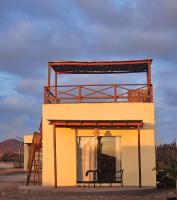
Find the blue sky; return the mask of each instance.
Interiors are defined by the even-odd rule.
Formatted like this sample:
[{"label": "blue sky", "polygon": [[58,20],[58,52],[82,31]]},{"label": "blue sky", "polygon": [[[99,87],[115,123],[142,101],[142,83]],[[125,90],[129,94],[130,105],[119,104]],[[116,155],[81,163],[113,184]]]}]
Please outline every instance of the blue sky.
[{"label": "blue sky", "polygon": [[[41,106],[43,95],[43,87],[47,81],[47,61],[52,60],[120,60],[153,58],[152,71],[152,80],[154,86],[157,142],[171,142],[177,135],[177,68],[177,0],[155,0],[151,1],[143,0],[96,0],[70,0],[66,1],[58,0],[33,0],[29,1],[19,0],[14,1],[6,0],[0,0],[0,81],[1,85],[0,100],[0,140],[24,135],[38,129],[41,113]],[[64,83],[78,81],[86,83],[93,82],[90,76],[78,77],[67,76],[60,78]],[[100,76],[98,80],[102,83],[107,82],[115,82],[115,76]]]}]

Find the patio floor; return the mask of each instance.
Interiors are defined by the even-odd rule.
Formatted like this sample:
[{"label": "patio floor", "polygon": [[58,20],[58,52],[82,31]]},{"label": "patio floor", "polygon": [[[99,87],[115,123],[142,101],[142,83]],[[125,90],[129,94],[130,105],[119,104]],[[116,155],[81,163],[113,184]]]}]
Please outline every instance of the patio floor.
[{"label": "patio floor", "polygon": [[127,187],[111,186],[113,187],[104,186],[100,187],[98,186],[94,188],[93,186],[87,187],[82,186],[82,187],[77,186],[75,187],[58,187],[58,188],[42,186],[20,186],[18,189],[19,191],[29,193],[44,193],[48,194],[49,193],[55,194],[72,195],[70,194],[77,195],[81,195],[86,194],[93,195],[97,194],[102,195],[112,195],[125,194],[129,194],[133,195],[134,194],[143,195],[152,193],[156,191],[156,189],[151,187],[141,187],[143,188],[135,187]]}]

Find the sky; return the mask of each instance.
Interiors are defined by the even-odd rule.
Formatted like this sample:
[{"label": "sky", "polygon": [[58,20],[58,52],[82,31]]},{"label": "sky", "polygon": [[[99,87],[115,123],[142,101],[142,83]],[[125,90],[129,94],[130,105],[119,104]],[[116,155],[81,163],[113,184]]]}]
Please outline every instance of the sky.
[{"label": "sky", "polygon": [[[7,0],[0,0],[0,83],[1,87],[0,94],[0,140],[11,138],[34,132],[39,126],[41,115],[41,108],[43,97],[43,87],[47,82],[47,62],[53,60],[118,60],[141,59],[152,58],[152,78],[154,94],[156,125],[156,139],[157,143],[170,142],[177,137],[177,0],[155,0],[151,1],[143,0],[69,0],[29,0],[31,1],[17,0],[13,1]],[[86,83],[92,83],[95,81],[88,75],[83,78],[68,75],[61,78],[61,83],[75,83],[79,81]],[[108,76],[101,76],[96,80],[102,83],[114,81],[117,78]]]}]

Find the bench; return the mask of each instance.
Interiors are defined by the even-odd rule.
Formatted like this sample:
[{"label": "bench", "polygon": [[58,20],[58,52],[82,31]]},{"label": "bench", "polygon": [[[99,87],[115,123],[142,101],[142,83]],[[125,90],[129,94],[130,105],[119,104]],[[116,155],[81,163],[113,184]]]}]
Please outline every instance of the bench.
[{"label": "bench", "polygon": [[[86,176],[89,176],[89,174],[92,174],[92,180],[91,180],[87,183],[92,183],[94,186],[95,188],[96,184],[96,183],[100,184],[100,188],[101,186],[101,184],[105,183],[109,183],[111,188],[113,182],[114,183],[121,183],[121,186],[123,186],[123,174],[124,170],[121,170],[113,172],[111,171],[112,172],[106,171],[108,172],[96,170],[89,170],[87,171],[86,172]],[[112,176],[110,175],[114,174],[115,181],[114,181]]]}]

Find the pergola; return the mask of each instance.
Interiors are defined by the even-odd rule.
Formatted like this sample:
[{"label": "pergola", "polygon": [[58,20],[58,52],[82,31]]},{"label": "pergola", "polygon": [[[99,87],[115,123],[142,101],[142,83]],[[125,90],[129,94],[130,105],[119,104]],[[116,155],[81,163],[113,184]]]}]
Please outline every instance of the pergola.
[{"label": "pergola", "polygon": [[[120,61],[64,61],[48,62],[48,86],[44,87],[44,103],[58,103],[67,102],[74,103],[77,101],[78,103],[85,102],[96,101],[102,102],[106,100],[116,102],[121,101],[126,99],[131,102],[133,101],[140,102],[153,102],[153,96],[151,80],[151,65],[152,59],[147,60]],[[100,84],[95,85],[91,84],[81,85],[76,84],[74,85],[58,85],[58,75],[65,74],[124,74],[126,73],[146,73],[146,84],[116,84],[118,83],[110,84]],[[124,90],[121,94],[117,94],[121,89]],[[51,75],[55,81],[52,85],[51,82],[52,82]],[[125,93],[128,96],[124,96]],[[111,90],[111,92],[108,91]]]},{"label": "pergola", "polygon": [[53,69],[55,76],[55,86],[57,86],[57,75],[60,74],[113,74],[118,73],[116,74],[123,73],[139,73],[146,72],[147,74],[147,84],[151,85],[151,67],[152,59],[145,59],[147,60],[142,60],[122,61],[54,61],[48,62],[48,85],[50,88],[51,84],[51,69]]}]

